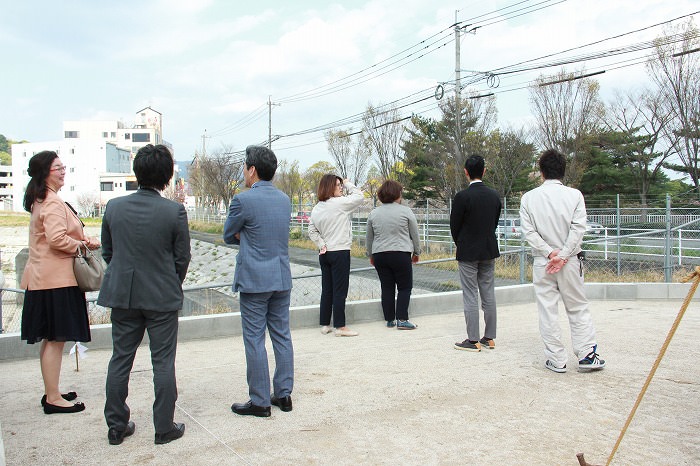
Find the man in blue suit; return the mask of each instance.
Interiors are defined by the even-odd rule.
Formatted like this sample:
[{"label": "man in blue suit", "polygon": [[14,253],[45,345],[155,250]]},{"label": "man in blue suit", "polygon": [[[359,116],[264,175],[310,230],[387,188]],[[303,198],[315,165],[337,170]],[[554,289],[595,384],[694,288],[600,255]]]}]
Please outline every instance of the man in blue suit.
[{"label": "man in blue suit", "polygon": [[[290,294],[292,286],[288,250],[289,228],[291,213],[290,198],[272,185],[271,181],[277,168],[277,158],[270,149],[260,146],[248,146],[246,150],[244,173],[245,185],[250,189],[234,197],[230,204],[228,216],[224,228],[224,242],[239,245],[232,291],[240,293],[240,308],[247,367],[247,377],[250,399],[247,403],[234,403],[231,408],[235,414],[269,417],[271,413],[270,404],[278,406],[282,411],[292,411],[291,395],[294,375],[293,352],[289,323]],[[275,357],[275,368],[271,394],[267,352],[265,346],[265,327],[269,330]]]}]

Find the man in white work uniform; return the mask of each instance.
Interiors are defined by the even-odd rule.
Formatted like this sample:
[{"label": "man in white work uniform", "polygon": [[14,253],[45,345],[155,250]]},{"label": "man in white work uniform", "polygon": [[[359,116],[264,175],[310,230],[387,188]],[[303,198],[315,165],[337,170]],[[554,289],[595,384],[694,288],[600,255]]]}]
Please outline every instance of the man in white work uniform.
[{"label": "man in white work uniform", "polygon": [[566,186],[561,181],[565,173],[566,157],[555,149],[543,151],[539,159],[539,168],[544,181],[542,185],[524,194],[521,200],[520,215],[522,233],[531,247],[534,259],[533,270],[533,282],[539,314],[539,324],[546,359],[545,367],[555,372],[562,373],[567,371],[567,352],[561,341],[561,331],[558,319],[558,302],[561,297],[569,321],[573,350],[579,360],[579,370],[584,371],[604,369],[605,361],[598,356],[595,331],[584,290],[582,240],[586,225],[586,210],[583,196],[580,191]]}]

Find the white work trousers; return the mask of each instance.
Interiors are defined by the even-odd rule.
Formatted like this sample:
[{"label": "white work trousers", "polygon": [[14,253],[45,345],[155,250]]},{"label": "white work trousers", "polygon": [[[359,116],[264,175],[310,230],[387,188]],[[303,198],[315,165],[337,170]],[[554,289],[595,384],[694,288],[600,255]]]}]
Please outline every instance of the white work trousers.
[{"label": "white work trousers", "polygon": [[595,331],[584,290],[584,283],[582,263],[575,255],[556,274],[547,274],[544,269],[548,261],[545,257],[535,257],[533,268],[533,284],[538,308],[540,333],[544,344],[545,357],[560,367],[564,366],[567,362],[567,352],[561,341],[561,331],[558,314],[558,304],[560,297],[565,308],[569,323],[573,350],[579,360],[586,357],[593,349],[596,344],[596,338]]}]

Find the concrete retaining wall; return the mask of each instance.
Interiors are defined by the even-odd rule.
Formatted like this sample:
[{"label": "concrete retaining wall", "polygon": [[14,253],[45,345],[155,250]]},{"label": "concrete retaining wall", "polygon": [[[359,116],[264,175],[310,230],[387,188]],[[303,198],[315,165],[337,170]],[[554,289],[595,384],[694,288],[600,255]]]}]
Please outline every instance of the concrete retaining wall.
[{"label": "concrete retaining wall", "polygon": [[[590,300],[683,300],[691,285],[678,283],[587,283],[585,289]],[[241,334],[240,312],[200,316],[184,317],[180,319],[178,340],[183,340],[223,337]],[[440,313],[459,312],[462,308],[462,295],[460,290],[442,293],[412,295],[409,316],[417,316]],[[40,345],[29,345],[22,341],[18,333],[0,335],[0,360],[37,357]],[[349,302],[346,307],[346,315],[348,323],[375,321],[383,320],[380,301],[376,299],[372,300]],[[511,304],[534,303],[534,292],[532,284],[496,287],[496,300],[499,306],[505,306]],[[292,329],[314,327],[318,326],[318,305],[291,308],[290,323]],[[111,324],[100,324],[91,326],[92,341],[86,345],[91,349],[99,349],[112,348]],[[70,341],[66,346],[66,352],[72,346]],[[149,340],[145,336],[144,344]]]}]

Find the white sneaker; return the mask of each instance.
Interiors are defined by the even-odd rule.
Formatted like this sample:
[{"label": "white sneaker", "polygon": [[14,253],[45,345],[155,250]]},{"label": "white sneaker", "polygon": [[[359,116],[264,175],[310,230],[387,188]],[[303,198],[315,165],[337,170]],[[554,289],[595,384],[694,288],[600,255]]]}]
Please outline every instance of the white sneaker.
[{"label": "white sneaker", "polygon": [[349,337],[358,336],[359,334],[358,332],[351,330],[347,328],[336,328],[335,331],[335,336],[338,337]]},{"label": "white sneaker", "polygon": [[550,370],[559,373],[565,373],[567,370],[566,365],[562,366],[564,367],[559,367],[555,365],[552,361],[548,360],[547,360],[545,364],[545,367]]},{"label": "white sneaker", "polygon": [[321,327],[321,333],[325,335],[331,333],[333,330],[333,328],[329,326],[326,325]]}]

